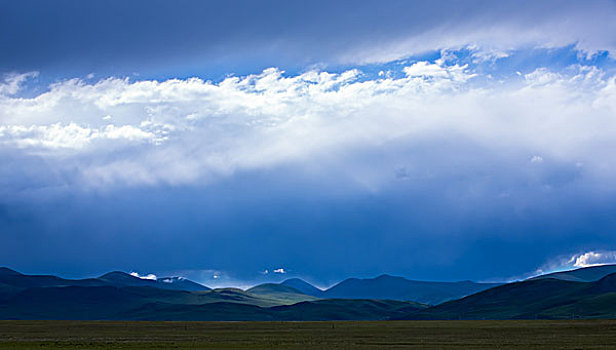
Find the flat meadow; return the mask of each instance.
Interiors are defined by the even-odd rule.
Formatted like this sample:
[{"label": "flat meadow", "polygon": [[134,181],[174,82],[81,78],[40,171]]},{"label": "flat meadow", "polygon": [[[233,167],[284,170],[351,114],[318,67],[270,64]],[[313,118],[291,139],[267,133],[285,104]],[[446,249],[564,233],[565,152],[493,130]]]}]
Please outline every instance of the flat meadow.
[{"label": "flat meadow", "polygon": [[581,320],[559,321],[533,320],[529,321],[404,321],[300,322],[210,322],[84,321],[0,321],[0,349],[196,349],[461,349],[616,349],[616,320]]}]

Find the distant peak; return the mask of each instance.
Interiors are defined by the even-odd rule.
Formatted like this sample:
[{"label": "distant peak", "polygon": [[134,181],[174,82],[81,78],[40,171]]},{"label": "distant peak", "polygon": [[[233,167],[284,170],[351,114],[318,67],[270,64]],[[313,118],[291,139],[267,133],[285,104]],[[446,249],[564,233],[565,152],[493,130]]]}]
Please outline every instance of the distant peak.
[{"label": "distant peak", "polygon": [[18,272],[9,268],[5,267],[0,267],[0,275],[20,275],[22,274]]},{"label": "distant peak", "polygon": [[398,276],[394,276],[387,274],[383,274],[373,279],[404,279],[406,278]]},{"label": "distant peak", "polygon": [[291,278],[284,281],[279,284],[286,286],[296,289],[305,294],[316,296],[323,292],[323,290],[299,278]]},{"label": "distant peak", "polygon": [[120,271],[111,271],[113,272],[109,272],[99,277],[101,279],[116,279],[120,278],[125,279],[131,279],[136,278],[134,279],[138,278],[130,275],[130,274]]}]

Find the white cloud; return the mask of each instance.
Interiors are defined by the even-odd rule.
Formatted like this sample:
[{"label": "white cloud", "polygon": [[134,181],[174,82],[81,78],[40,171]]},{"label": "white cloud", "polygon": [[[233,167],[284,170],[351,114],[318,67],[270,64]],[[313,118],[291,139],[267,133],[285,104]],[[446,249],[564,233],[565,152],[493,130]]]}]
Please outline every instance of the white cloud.
[{"label": "white cloud", "polygon": [[72,122],[65,124],[58,123],[47,125],[33,125],[29,126],[13,125],[4,126],[0,125],[0,144],[7,146],[14,146],[18,148],[38,148],[57,149],[61,148],[70,149],[81,149],[94,142],[101,140],[123,140],[131,142],[159,142],[163,139],[157,137],[154,133],[142,130],[138,127],[127,125],[117,127],[111,124],[104,127],[92,128],[80,126]]},{"label": "white cloud", "polygon": [[597,266],[609,264],[616,264],[616,251],[589,251],[582,253],[576,254],[571,257],[568,262],[572,266],[581,268],[586,267]]},{"label": "white cloud", "polygon": [[616,251],[602,250],[592,250],[569,255],[564,255],[551,259],[546,263],[532,273],[524,277],[533,277],[554,272],[572,270],[570,269],[581,268],[611,264],[616,264]]},{"label": "white cloud", "polygon": [[21,88],[22,84],[26,82],[29,79],[38,76],[38,72],[27,72],[29,73],[20,74],[14,73],[5,75],[3,80],[0,84],[0,96],[5,95],[13,95],[17,93]]},{"label": "white cloud", "polygon": [[530,162],[533,163],[542,163],[544,161],[543,157],[536,155],[535,155],[531,157]]},{"label": "white cloud", "polygon": [[[366,79],[358,69],[335,73],[315,71],[289,76],[274,68],[247,77],[229,77],[216,84],[196,78],[161,81],[135,81],[111,78],[92,83],[76,79],[53,84],[48,91],[32,98],[14,97],[7,93],[0,96],[0,144],[4,149],[47,159],[45,164],[58,173],[70,172],[74,183],[89,186],[166,183],[171,184],[201,183],[231,175],[236,171],[266,168],[290,162],[300,163],[315,160],[342,163],[346,160],[335,155],[367,147],[379,147],[390,142],[420,142],[447,134],[469,140],[492,152],[518,152],[523,157],[536,152],[556,162],[584,163],[586,176],[600,176],[609,184],[616,172],[610,147],[616,146],[616,86],[614,78],[595,68],[572,66],[563,71],[538,69],[520,81],[505,83],[488,81],[480,84],[474,80],[486,78],[468,67],[437,60],[433,62],[417,62],[403,68],[404,78],[381,77]],[[394,164],[381,175],[353,174],[354,180],[371,188],[378,187],[378,179],[392,179],[391,172],[400,165]],[[100,116],[113,116],[113,125],[109,119]]]},{"label": "white cloud", "polygon": [[283,268],[277,268],[279,269],[274,269],[273,272],[279,274],[285,274],[288,272]]},{"label": "white cloud", "polygon": [[446,82],[463,82],[475,76],[475,74],[468,73],[468,65],[461,66],[457,65],[451,66],[444,66],[443,64],[431,63],[425,61],[421,61],[409,66],[403,68],[403,72],[409,77],[413,78],[436,79]]},{"label": "white cloud", "polygon": [[130,275],[134,277],[141,278],[139,279],[153,280],[157,280],[157,276],[154,274],[140,275],[139,273],[135,272],[131,272]]}]

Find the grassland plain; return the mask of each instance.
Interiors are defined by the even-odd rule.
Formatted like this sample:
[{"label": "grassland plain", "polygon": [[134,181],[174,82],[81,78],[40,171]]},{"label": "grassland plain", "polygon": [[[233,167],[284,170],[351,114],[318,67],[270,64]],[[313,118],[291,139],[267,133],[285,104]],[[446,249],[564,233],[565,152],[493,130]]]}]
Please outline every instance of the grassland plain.
[{"label": "grassland plain", "polygon": [[243,349],[460,349],[616,349],[616,320],[586,320],[554,321],[389,321],[367,322],[362,321],[344,322],[133,322],[111,321],[0,321],[0,349]]}]

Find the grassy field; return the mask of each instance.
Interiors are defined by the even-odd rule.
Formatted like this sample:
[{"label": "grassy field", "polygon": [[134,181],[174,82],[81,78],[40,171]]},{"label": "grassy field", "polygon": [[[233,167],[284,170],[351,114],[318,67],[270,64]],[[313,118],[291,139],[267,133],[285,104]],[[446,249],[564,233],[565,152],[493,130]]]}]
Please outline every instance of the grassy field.
[{"label": "grassy field", "polygon": [[543,349],[616,349],[616,320],[576,320],[572,321],[395,321],[373,322],[144,322],[50,321],[0,321],[0,349],[98,349],[102,348],[121,349],[328,349]]}]

